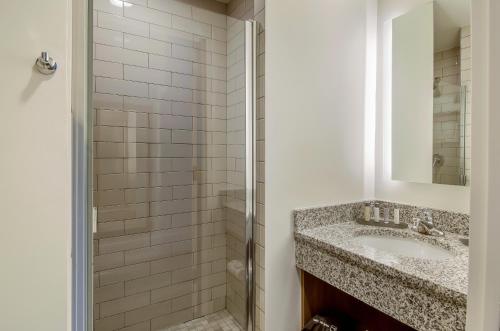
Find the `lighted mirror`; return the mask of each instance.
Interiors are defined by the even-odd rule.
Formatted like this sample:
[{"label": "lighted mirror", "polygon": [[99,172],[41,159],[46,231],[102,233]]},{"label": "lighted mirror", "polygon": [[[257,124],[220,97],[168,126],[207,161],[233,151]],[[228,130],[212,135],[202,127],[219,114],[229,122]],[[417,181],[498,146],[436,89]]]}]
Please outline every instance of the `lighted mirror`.
[{"label": "lighted mirror", "polygon": [[470,185],[470,164],[471,158],[470,147],[471,109],[470,105],[471,85],[471,59],[470,6],[469,0],[437,0],[418,7],[392,21],[392,178],[399,181],[455,185]]}]

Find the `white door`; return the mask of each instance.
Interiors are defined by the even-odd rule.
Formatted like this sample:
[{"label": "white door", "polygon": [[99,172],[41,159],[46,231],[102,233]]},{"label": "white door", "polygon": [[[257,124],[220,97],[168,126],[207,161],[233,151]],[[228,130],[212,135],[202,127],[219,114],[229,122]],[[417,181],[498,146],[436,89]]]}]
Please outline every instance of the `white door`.
[{"label": "white door", "polygon": [[[0,330],[37,330],[58,331],[69,330],[70,303],[71,173],[71,121],[70,100],[71,0],[1,0],[0,5],[0,213],[0,259],[1,263],[0,282]],[[47,51],[59,63],[59,68],[53,76],[43,76],[32,68],[41,51]]]}]

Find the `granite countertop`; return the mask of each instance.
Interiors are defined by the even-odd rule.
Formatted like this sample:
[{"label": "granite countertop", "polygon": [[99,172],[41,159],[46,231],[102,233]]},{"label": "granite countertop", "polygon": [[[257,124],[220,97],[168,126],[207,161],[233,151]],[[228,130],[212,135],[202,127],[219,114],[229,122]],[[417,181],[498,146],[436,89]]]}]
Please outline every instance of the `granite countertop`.
[{"label": "granite countertop", "polygon": [[[465,330],[468,277],[468,248],[460,240],[468,235],[469,215],[384,201],[361,201],[331,206],[294,210],[295,238],[295,254],[297,267],[390,316],[420,331],[454,331]],[[436,227],[445,232],[443,237],[423,235],[408,229],[399,229],[361,224],[354,221],[363,217],[363,206],[370,203],[376,203],[384,210],[390,210],[389,218],[395,208],[399,209],[402,223],[410,224],[413,218],[431,212]],[[451,256],[442,259],[409,257],[375,248],[362,243],[358,237],[365,235],[414,239],[438,247],[447,252]]]},{"label": "granite countertop", "polygon": [[[405,282],[418,286],[423,290],[431,291],[437,294],[459,302],[465,305],[468,285],[468,248],[458,240],[464,236],[446,232],[444,237],[426,236],[407,229],[394,229],[369,226],[350,221],[344,223],[340,223],[296,231],[295,236],[296,240],[306,242],[320,249],[348,260],[360,266],[370,268],[393,277],[397,277]],[[441,260],[423,259],[400,256],[384,251],[371,249],[353,240],[360,235],[369,235],[399,237],[416,239],[443,248],[452,254],[452,258]]]}]

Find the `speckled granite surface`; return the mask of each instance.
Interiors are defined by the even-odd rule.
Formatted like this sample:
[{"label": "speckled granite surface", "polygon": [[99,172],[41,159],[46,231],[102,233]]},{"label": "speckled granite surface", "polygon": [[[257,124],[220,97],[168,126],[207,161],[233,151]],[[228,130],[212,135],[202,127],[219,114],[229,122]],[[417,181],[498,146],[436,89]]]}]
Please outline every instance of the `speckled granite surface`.
[{"label": "speckled granite surface", "polygon": [[331,224],[345,222],[349,220],[354,220],[355,217],[362,215],[364,204],[364,202],[353,202],[355,203],[350,203],[324,207],[301,209],[294,210],[294,217],[295,231]]},{"label": "speckled granite surface", "polygon": [[[410,230],[388,229],[357,224],[352,221],[355,217],[361,217],[363,202],[337,206],[296,211],[295,216],[296,263],[297,267],[304,270],[410,326],[418,330],[465,330],[465,324],[468,263],[468,249],[458,239],[468,232],[462,225],[455,227],[451,225],[445,229],[456,229],[455,233],[447,232],[443,238],[420,235]],[[450,253],[452,257],[442,260],[434,260],[404,257],[378,250],[374,250],[360,243],[355,239],[363,235],[403,237],[426,242],[444,249]],[[439,222],[454,221],[447,213],[445,219]]]},{"label": "speckled granite surface", "polygon": [[390,218],[393,219],[393,212],[394,208],[400,209],[400,221],[408,224],[412,224],[412,219],[416,217],[423,218],[423,214],[426,210],[431,211],[436,227],[444,231],[467,236],[469,232],[469,215],[465,214],[429,208],[415,206],[391,202],[377,200],[364,201],[342,204],[332,206],[302,209],[298,209],[294,211],[294,218],[296,230],[343,222],[363,217],[363,208],[365,204],[375,203],[379,205],[381,219],[384,215],[384,210],[387,206],[390,211]]}]

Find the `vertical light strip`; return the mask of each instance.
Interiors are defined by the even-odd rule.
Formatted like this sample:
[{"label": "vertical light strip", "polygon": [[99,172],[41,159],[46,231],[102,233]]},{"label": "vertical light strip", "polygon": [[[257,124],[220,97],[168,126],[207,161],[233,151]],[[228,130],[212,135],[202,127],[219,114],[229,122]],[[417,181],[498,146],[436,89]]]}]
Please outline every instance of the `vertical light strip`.
[{"label": "vertical light strip", "polygon": [[245,21],[245,73],[246,85],[245,83],[246,141],[245,147],[246,151],[245,184],[246,196],[246,221],[245,232],[246,240],[245,244],[246,248],[246,314],[246,323],[248,331],[253,331],[255,327],[254,319],[255,313],[254,297],[255,299],[254,272],[254,235],[255,221],[256,199],[256,168],[255,164],[256,156],[256,146],[255,142],[256,132],[256,50],[256,25],[255,21]]},{"label": "vertical light strip", "polygon": [[392,185],[396,185],[397,181],[392,181],[392,19],[384,23],[383,28],[383,50],[384,54],[383,63],[383,108],[382,115],[383,119],[382,134],[383,135],[382,142],[382,175],[384,179],[389,181]]},{"label": "vertical light strip", "polygon": [[377,0],[369,0],[366,6],[366,33],[365,66],[365,95],[364,114],[365,114],[364,127],[364,195],[366,199],[373,199],[375,196],[375,151],[376,129],[376,88],[377,58]]}]

